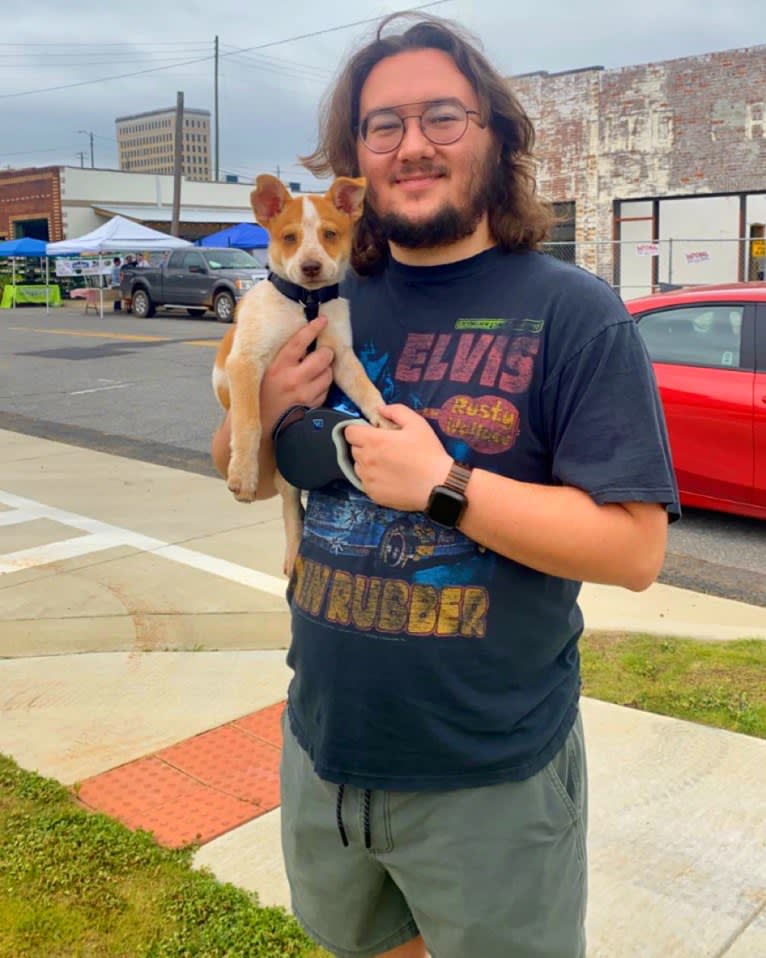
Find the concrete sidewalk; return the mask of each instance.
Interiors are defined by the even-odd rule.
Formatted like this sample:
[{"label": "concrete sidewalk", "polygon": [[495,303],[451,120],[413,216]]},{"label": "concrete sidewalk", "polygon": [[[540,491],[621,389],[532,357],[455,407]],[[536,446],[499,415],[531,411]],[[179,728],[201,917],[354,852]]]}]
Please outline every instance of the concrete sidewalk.
[{"label": "concrete sidewalk", "polygon": [[[134,826],[155,823],[155,834],[206,836],[196,859],[224,879],[258,891],[263,902],[289,905],[278,842],[279,812],[274,796],[279,747],[278,714],[290,675],[283,661],[289,626],[283,598],[281,518],[276,501],[244,507],[231,499],[221,481],[0,430],[0,753],[67,784],[80,783],[82,800]],[[766,742],[586,699],[583,704],[591,778],[589,950],[590,958],[759,958],[766,955]],[[655,585],[642,595],[604,587],[586,587],[582,599],[588,627],[722,638],[766,637],[765,609]]]}]

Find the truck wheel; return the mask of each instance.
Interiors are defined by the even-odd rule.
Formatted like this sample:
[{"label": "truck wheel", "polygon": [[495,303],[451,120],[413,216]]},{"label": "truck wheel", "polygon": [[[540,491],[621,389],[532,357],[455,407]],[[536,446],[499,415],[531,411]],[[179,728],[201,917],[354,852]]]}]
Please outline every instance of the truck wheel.
[{"label": "truck wheel", "polygon": [[192,317],[196,317],[201,316],[205,314],[207,310],[204,308],[187,308],[187,314]]},{"label": "truck wheel", "polygon": [[139,318],[150,318],[155,314],[156,309],[147,291],[143,289],[136,289],[132,295],[132,308],[133,314]]},{"label": "truck wheel", "polygon": [[234,300],[232,296],[229,292],[223,291],[216,295],[213,305],[213,310],[218,321],[220,322],[231,323],[234,317]]}]

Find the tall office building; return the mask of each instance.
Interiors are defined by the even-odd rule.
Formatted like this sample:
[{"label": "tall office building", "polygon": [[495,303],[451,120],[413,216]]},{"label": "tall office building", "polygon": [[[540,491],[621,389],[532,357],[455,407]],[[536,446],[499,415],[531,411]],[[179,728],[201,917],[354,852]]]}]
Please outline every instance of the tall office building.
[{"label": "tall office building", "polygon": [[[120,169],[133,172],[174,174],[174,162],[176,113],[175,108],[169,108],[116,118],[116,133]],[[183,118],[182,174],[190,180],[207,181],[211,179],[210,111],[184,108]]]}]

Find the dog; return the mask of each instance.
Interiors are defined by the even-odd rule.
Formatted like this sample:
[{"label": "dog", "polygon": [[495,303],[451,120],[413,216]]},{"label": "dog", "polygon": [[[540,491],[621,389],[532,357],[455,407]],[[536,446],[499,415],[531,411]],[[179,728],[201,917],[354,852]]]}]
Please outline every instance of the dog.
[{"label": "dog", "polygon": [[[317,339],[317,345],[330,345],[334,354],[332,370],[334,380],[373,426],[392,427],[378,412],[384,401],[353,351],[348,301],[338,295],[337,286],[348,268],[354,226],[361,216],[366,186],[365,178],[338,177],[324,195],[306,194],[294,198],[280,180],[268,174],[258,175],[250,198],[255,218],[269,233],[268,260],[271,273],[248,291],[237,306],[234,325],[223,338],[217,352],[213,372],[213,389],[222,408],[230,409],[231,455],[227,478],[228,487],[238,501],[249,502],[255,498],[258,485],[258,452],[261,440],[260,389],[266,368],[287,340],[320,310],[329,322]],[[291,576],[303,529],[303,513],[299,490],[289,485],[277,471],[273,481],[282,498],[286,545],[284,572]]]}]

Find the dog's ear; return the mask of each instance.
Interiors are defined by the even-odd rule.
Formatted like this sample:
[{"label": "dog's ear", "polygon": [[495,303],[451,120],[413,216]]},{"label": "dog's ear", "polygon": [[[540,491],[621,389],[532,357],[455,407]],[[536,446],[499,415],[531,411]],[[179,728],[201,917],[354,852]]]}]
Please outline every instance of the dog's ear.
[{"label": "dog's ear", "polygon": [[287,202],[291,199],[291,195],[281,181],[273,175],[267,174],[261,174],[256,179],[256,188],[249,194],[256,221],[261,225],[266,226],[268,222],[281,212]]},{"label": "dog's ear", "polygon": [[363,203],[367,183],[365,178],[361,177],[357,178],[340,177],[335,180],[326,194],[326,198],[335,205],[337,209],[346,214],[355,222],[359,219],[362,213]]}]

